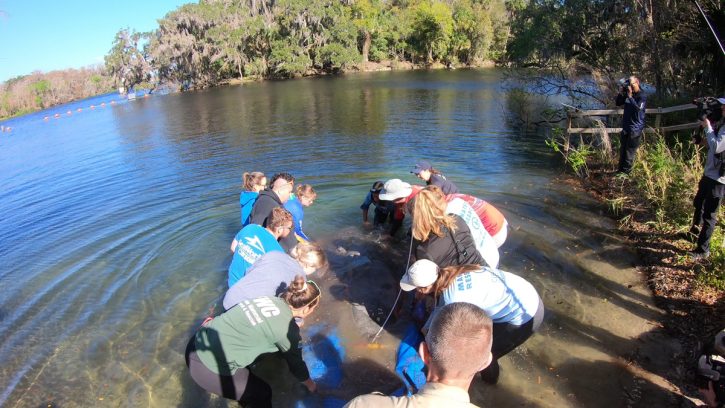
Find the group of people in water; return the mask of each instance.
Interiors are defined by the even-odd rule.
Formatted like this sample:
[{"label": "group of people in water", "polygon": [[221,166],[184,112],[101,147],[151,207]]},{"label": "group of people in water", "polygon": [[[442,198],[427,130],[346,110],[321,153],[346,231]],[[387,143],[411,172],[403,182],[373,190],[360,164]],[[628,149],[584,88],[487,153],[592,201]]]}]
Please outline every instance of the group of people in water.
[{"label": "group of people in water", "polygon": [[[508,222],[500,211],[482,199],[459,192],[458,187],[427,162],[421,161],[410,171],[425,182],[425,186],[412,185],[399,179],[375,182],[361,205],[363,222],[367,226],[369,207],[374,206],[373,224],[393,235],[399,231],[407,214],[411,217],[409,267],[399,281],[401,290],[415,295],[404,297],[414,310],[426,310],[425,316],[416,320],[424,337],[419,347],[420,355],[427,368],[427,382],[416,394],[397,397],[368,395],[355,398],[346,406],[405,406],[406,401],[429,406],[446,403],[456,406],[471,406],[467,391],[478,372],[485,383],[496,384],[499,374],[498,359],[522,344],[540,327],[544,313],[543,303],[534,287],[522,277],[498,269],[500,247],[507,238]],[[232,241],[233,258],[228,271],[228,288],[223,301],[224,313],[204,321],[189,341],[186,352],[186,362],[194,382],[209,392],[238,401],[245,406],[271,406],[272,388],[248,369],[261,354],[276,352],[284,357],[292,374],[313,393],[317,388],[302,357],[300,328],[319,305],[322,294],[320,288],[308,275],[328,268],[327,256],[319,245],[311,241],[302,229],[304,208],[313,204],[317,195],[311,185],[295,185],[295,179],[288,173],[276,173],[268,183],[263,172],[243,174],[244,190],[240,196],[242,228]]]}]

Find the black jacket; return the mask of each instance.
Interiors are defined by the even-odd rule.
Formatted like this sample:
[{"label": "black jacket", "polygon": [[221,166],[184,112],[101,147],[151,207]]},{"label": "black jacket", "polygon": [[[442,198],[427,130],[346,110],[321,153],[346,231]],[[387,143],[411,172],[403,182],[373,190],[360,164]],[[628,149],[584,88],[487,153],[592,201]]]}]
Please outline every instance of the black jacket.
[{"label": "black jacket", "polygon": [[[250,217],[250,223],[267,227],[268,219],[271,214],[273,209],[279,207],[283,208],[283,204],[277,194],[273,190],[267,189],[260,192],[258,197],[252,209]],[[279,240],[280,244],[288,253],[297,243],[294,232],[294,229],[287,237]]]},{"label": "black jacket", "polygon": [[463,219],[456,215],[452,215],[455,220],[457,228],[453,235],[446,227],[444,230],[444,236],[440,237],[432,233],[427,240],[422,242],[416,240],[417,247],[415,251],[416,259],[427,259],[435,263],[440,267],[469,264],[485,265],[485,261],[476,248],[475,243],[469,228]]}]

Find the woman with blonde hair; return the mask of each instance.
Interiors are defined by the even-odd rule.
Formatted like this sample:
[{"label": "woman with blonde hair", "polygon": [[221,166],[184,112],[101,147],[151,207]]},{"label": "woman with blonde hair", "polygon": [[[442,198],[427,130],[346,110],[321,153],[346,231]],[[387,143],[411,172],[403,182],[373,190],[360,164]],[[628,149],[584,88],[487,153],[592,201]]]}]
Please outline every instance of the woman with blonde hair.
[{"label": "woman with blonde hair", "polygon": [[265,296],[242,301],[222,314],[204,323],[190,340],[185,354],[191,377],[199,386],[212,393],[239,401],[242,406],[271,407],[272,391],[270,385],[249,370],[249,366],[262,354],[278,352],[284,357],[293,375],[313,393],[317,388],[302,357],[300,329],[295,322],[310,315],[320,303],[321,292],[316,283],[297,275],[280,298]]},{"label": "woman with blonde hair", "polygon": [[412,213],[412,233],[415,259],[426,259],[442,266],[469,264],[482,264],[486,262],[477,249],[469,227],[463,219],[457,215],[447,213],[447,204],[444,196],[438,187],[430,186],[421,190],[414,199],[408,202],[408,211]]},{"label": "woman with blonde hair", "polygon": [[[445,219],[463,220],[462,224],[467,227],[468,233],[461,236],[459,240],[452,241],[459,244],[455,249],[459,252],[467,247],[460,247],[460,243],[468,245],[472,242],[480,257],[477,261],[472,258],[460,259],[458,263],[443,262],[437,262],[440,266],[457,265],[468,263],[484,264],[481,259],[489,266],[497,268],[499,260],[498,246],[473,208],[463,199],[444,195],[440,188],[432,185],[426,187],[407,204],[408,211],[413,213],[413,238],[422,239],[432,232],[440,237],[440,227],[445,226]],[[416,212],[421,214],[416,218]],[[416,199],[420,196],[420,200]]]},{"label": "woman with blonde hair", "polygon": [[242,174],[243,190],[240,195],[241,217],[241,223],[243,227],[249,224],[252,209],[259,195],[259,192],[265,189],[267,182],[266,176],[261,172],[246,172]]},{"label": "woman with blonde hair", "polygon": [[311,241],[309,237],[302,231],[302,223],[304,216],[304,207],[307,207],[313,204],[317,196],[317,194],[311,185],[307,184],[301,184],[296,187],[295,196],[284,203],[284,208],[288,210],[293,216],[294,230],[298,240]]},{"label": "woman with blonde hair", "polygon": [[464,302],[473,304],[484,310],[494,323],[492,352],[493,356],[493,363],[482,372],[482,380],[491,383],[497,383],[499,371],[497,359],[505,355],[526,341],[533,333],[537,331],[543,320],[544,312],[544,305],[535,288],[525,279],[515,274],[479,265],[459,265],[440,268],[433,262],[426,260],[418,260],[409,269],[400,281],[401,289],[405,291],[416,290],[420,293],[433,295],[437,302],[436,310],[445,305],[457,302]]}]

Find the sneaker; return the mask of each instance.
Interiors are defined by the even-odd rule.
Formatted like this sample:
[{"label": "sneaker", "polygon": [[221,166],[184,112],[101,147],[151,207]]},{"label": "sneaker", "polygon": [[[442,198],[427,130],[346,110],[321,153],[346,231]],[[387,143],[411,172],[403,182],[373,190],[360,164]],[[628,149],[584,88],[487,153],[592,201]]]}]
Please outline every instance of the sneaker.
[{"label": "sneaker", "polygon": [[710,251],[704,252],[696,250],[695,251],[689,252],[688,251],[688,256],[690,256],[692,260],[696,262],[701,260],[705,260],[709,258],[710,254]]}]

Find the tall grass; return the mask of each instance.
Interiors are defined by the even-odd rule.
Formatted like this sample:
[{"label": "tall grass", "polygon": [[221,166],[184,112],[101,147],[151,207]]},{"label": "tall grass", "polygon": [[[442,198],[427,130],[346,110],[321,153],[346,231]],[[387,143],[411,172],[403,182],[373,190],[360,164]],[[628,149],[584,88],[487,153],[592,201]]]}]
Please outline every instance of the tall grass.
[{"label": "tall grass", "polygon": [[[667,138],[658,133],[647,133],[645,139],[638,152],[633,169],[629,176],[615,180],[634,188],[620,189],[619,195],[607,200],[613,213],[619,215],[627,203],[634,199],[630,194],[636,195],[639,201],[643,201],[654,216],[653,226],[660,232],[675,234],[689,229],[694,209],[692,203],[700,179],[703,173],[704,157],[705,152],[686,140],[688,136],[674,135]],[[554,130],[546,143],[555,151],[562,154],[569,168],[579,177],[587,177],[591,166],[615,171],[618,160],[619,137],[612,138],[606,132],[602,123],[597,123],[600,131],[585,139],[580,136],[569,137],[563,129]],[[725,212],[721,206],[717,227],[711,241],[711,256],[698,275],[698,279],[704,284],[725,290]]]}]

